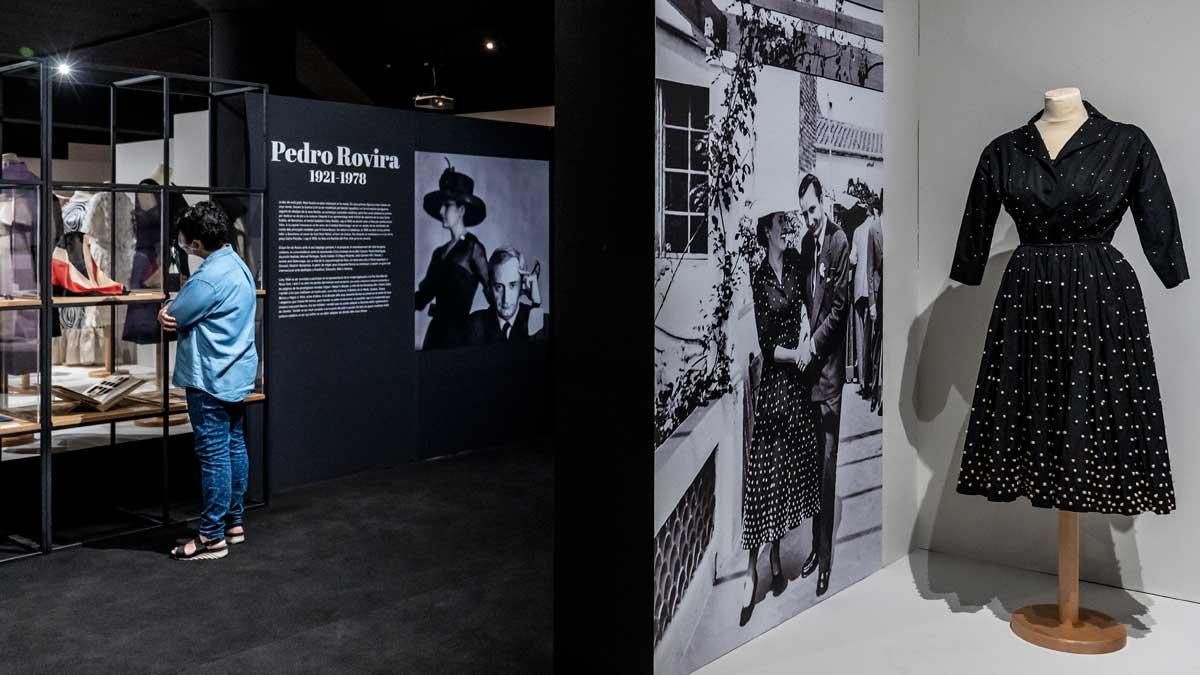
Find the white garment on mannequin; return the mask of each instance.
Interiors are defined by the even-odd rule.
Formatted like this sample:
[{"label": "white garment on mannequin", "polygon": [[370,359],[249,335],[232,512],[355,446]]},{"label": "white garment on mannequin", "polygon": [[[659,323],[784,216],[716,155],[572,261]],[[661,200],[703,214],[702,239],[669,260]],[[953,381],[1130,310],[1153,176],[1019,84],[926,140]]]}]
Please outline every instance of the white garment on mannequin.
[{"label": "white garment on mannequin", "polygon": [[1043,113],[1034,124],[1040,134],[1048,154],[1053,161],[1073,135],[1088,118],[1088,112],[1084,105],[1080,90],[1074,87],[1047,90],[1044,95],[1044,106]]}]

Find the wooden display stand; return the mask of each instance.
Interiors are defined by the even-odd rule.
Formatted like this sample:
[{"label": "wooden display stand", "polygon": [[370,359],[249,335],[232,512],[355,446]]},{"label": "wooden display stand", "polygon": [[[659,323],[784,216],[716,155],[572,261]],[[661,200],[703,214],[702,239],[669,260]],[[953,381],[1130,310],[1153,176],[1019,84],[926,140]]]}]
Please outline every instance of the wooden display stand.
[{"label": "wooden display stand", "polygon": [[128,370],[115,368],[111,346],[112,336],[107,332],[104,337],[104,345],[103,349],[105,356],[104,368],[93,370],[88,373],[88,377],[103,379],[116,374],[128,374]]},{"label": "wooden display stand", "polygon": [[[134,426],[145,427],[149,427],[178,426],[189,422],[189,417],[185,414],[176,414],[165,417],[156,417],[140,419],[134,421]],[[155,369],[155,381],[163,385],[161,369],[162,349],[162,344],[156,345]]]},{"label": "wooden display stand", "polygon": [[24,374],[20,375],[20,384],[10,388],[11,393],[24,394],[37,394],[39,389],[31,384],[31,376],[28,372]]},{"label": "wooden display stand", "polygon": [[1100,654],[1114,652],[1124,648],[1126,641],[1126,627],[1111,616],[1097,611],[1079,607],[1079,554],[1080,548],[1079,513],[1059,510],[1059,563],[1058,604],[1031,604],[1014,611],[1010,621],[1011,630],[1023,639],[1040,647],[1058,651],[1079,654]]}]

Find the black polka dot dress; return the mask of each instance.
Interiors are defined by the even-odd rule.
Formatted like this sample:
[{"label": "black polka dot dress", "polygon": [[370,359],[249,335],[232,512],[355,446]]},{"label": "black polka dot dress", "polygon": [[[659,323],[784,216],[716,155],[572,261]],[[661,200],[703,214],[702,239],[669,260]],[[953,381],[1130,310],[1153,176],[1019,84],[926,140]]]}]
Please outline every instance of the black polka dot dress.
[{"label": "black polka dot dress", "polygon": [[980,284],[989,253],[993,230],[1001,205],[1014,218],[1021,239],[1000,280],[982,354],[956,489],[960,493],[1006,502],[1024,496],[1035,506],[1073,511],[1127,514],[1171,512],[1176,507],[1157,375],[1141,287],[1129,260],[1110,243],[1127,209],[1131,209],[1145,256],[1165,288],[1172,288],[1189,277],[1175,206],[1156,150],[1140,127],[1107,119],[1089,102],[1083,101],[1089,117],[1052,160],[1032,117],[1026,125],[992,140],[979,158],[963,217],[950,277],[965,284]]},{"label": "black polka dot dress", "polygon": [[803,286],[800,255],[793,249],[785,249],[782,279],[764,258],[752,280],[755,316],[763,362],[762,374],[756,392],[750,450],[746,462],[743,501],[743,548],[751,549],[781,538],[805,519],[817,514],[819,503],[819,471],[816,409],[803,385],[802,372],[795,365],[775,363],[772,358],[776,345],[794,349],[808,326],[801,294]]}]

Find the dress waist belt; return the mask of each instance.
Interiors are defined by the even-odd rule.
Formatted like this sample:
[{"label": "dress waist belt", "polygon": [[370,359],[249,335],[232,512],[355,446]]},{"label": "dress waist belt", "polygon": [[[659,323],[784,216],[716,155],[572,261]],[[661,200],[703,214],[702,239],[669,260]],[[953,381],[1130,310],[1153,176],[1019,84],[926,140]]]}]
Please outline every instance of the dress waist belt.
[{"label": "dress waist belt", "polygon": [[1022,241],[1017,247],[1054,247],[1077,246],[1111,246],[1111,242],[1100,240],[1078,240],[1074,241],[1059,242],[1051,241]]}]

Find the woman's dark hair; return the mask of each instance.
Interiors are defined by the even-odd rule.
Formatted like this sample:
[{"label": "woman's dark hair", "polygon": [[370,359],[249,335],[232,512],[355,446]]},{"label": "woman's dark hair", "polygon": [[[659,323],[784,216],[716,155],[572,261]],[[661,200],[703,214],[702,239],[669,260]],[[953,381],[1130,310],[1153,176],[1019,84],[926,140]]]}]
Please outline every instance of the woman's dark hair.
[{"label": "woman's dark hair", "polygon": [[230,224],[228,216],[222,208],[213,202],[209,201],[201,201],[185,210],[176,221],[176,225],[187,241],[199,240],[207,251],[215,251],[227,243]]},{"label": "woman's dark hair", "polygon": [[798,200],[802,200],[804,194],[811,185],[814,188],[817,199],[823,202],[823,190],[819,179],[813,173],[807,173],[802,180],[799,186],[797,195]]},{"label": "woman's dark hair", "polygon": [[766,249],[768,245],[769,232],[775,218],[780,212],[771,212],[757,218],[757,230],[756,232],[758,245]]}]

